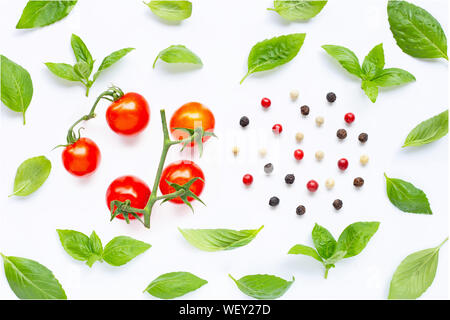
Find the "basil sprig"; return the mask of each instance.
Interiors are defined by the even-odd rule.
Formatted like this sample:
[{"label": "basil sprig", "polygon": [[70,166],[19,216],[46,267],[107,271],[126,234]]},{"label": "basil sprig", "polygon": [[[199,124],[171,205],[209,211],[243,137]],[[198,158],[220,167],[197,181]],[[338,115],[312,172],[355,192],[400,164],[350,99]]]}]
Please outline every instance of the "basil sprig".
[{"label": "basil sprig", "polygon": [[255,275],[248,275],[241,278],[237,280],[230,275],[229,276],[235,283],[240,290],[245,294],[251,297],[258,299],[276,299],[282,296],[290,287],[294,283],[295,279],[293,276],[292,281],[288,281],[273,275],[261,274]]},{"label": "basil sprig", "polygon": [[418,58],[443,58],[448,60],[447,47],[447,38],[440,24],[432,15],[422,8],[405,1],[396,1],[390,0],[387,7],[388,17],[390,28],[396,41],[398,46],[407,54]]},{"label": "basil sprig", "polygon": [[27,196],[39,189],[44,183],[47,179],[51,171],[51,162],[44,156],[38,156],[26,160],[18,167],[15,178],[13,194],[10,196]]},{"label": "basil sprig", "polygon": [[335,267],[335,263],[345,258],[349,258],[358,255],[366,246],[369,241],[378,229],[380,222],[356,222],[346,227],[339,237],[338,241],[336,241],[330,232],[325,228],[317,224],[316,223],[312,231],[312,237],[315,248],[299,244],[295,245],[289,250],[288,254],[300,254],[309,256],[322,263],[325,269],[325,273],[324,277],[327,278],[329,269]]},{"label": "basil sprig", "polygon": [[298,53],[303,44],[306,34],[304,33],[296,33],[277,37],[276,37],[259,42],[251,48],[248,58],[248,70],[245,76],[242,78],[241,83],[252,73],[270,70],[287,63],[293,59]]},{"label": "basil sprig", "polygon": [[120,236],[113,238],[103,249],[101,240],[94,231],[92,233],[90,237],[80,232],[72,230],[63,230],[57,229],[58,234],[62,245],[65,251],[76,260],[83,261],[90,267],[97,261],[102,262],[104,261],[113,266],[120,266],[127,263],[137,256],[146,251],[151,247],[151,245],[141,241],[136,240],[130,237],[124,236]]},{"label": "basil sprig", "polygon": [[180,0],[174,1],[175,0],[169,1],[158,1],[154,0],[147,3],[145,3],[151,10],[154,14],[163,19],[169,21],[175,21],[175,22],[184,20],[190,17],[192,12],[192,3],[189,1],[178,1]]},{"label": "basil sprig", "polygon": [[323,45],[322,47],[326,52],[340,63],[342,67],[352,74],[356,76],[362,80],[361,87],[372,102],[375,103],[379,92],[379,87],[388,87],[402,85],[416,80],[414,76],[405,70],[397,68],[390,68],[384,69],[385,61],[383,46],[384,45],[380,44],[373,48],[365,58],[361,68],[359,61],[354,52],[347,48],[341,46],[331,45]]},{"label": "basil sprig", "polygon": [[77,3],[77,1],[67,1],[69,0],[61,1],[42,1],[30,0],[25,7],[19,21],[16,26],[17,29],[27,29],[41,27],[49,25],[54,23],[66,17],[72,10]]},{"label": "basil sprig", "polygon": [[200,58],[194,53],[183,45],[173,45],[161,51],[154,60],[153,67],[154,69],[158,58],[167,63],[184,63],[197,65],[202,66],[203,64]]},{"label": "basil sprig", "polygon": [[162,299],[171,299],[179,297],[196,290],[209,282],[188,272],[172,272],[163,274],[158,277],[151,282],[144,291],[148,292],[150,294],[155,297]]},{"label": "basil sprig", "polygon": [[33,94],[33,86],[30,74],[24,68],[10,60],[4,56],[0,55],[0,96],[3,104],[13,111],[22,113],[23,120],[23,124],[26,124],[25,114],[31,102]]},{"label": "basil sprig", "polygon": [[437,140],[447,135],[448,131],[448,110],[445,111],[433,117],[422,122],[413,129],[408,135],[404,143],[403,147],[415,146],[419,146],[427,144]]},{"label": "basil sprig", "polygon": [[37,300],[48,299],[67,299],[65,292],[61,285],[50,270],[36,261],[20,257],[6,256],[0,253],[0,255],[3,259],[5,275],[9,285],[12,290],[19,299],[33,299]]},{"label": "basil sprig", "polygon": [[314,17],[319,13],[320,13],[328,1],[326,0],[274,0],[274,8],[268,8],[268,10],[275,11],[282,17],[287,20],[292,21],[305,21],[310,19]]},{"label": "basil sprig", "polygon": [[391,178],[384,174],[386,181],[386,187],[387,195],[391,203],[403,212],[423,214],[432,214],[429,202],[425,193],[410,183],[401,179]]},{"label": "basil sprig", "polygon": [[448,236],[440,245],[434,248],[427,249],[416,252],[409,255],[403,260],[397,268],[391,280],[388,299],[416,299],[419,297],[430,287],[434,280],[438,264],[439,254],[440,249],[448,240]]},{"label": "basil sprig", "polygon": [[86,88],[86,96],[88,96],[90,89],[102,71],[108,68],[121,59],[135,48],[126,48],[118,50],[105,57],[97,70],[91,80],[90,77],[93,71],[95,61],[87,47],[80,37],[72,33],[71,41],[71,45],[77,62],[73,66],[65,63],[53,63],[49,62],[45,63],[48,69],[55,75],[68,81],[81,82]]}]

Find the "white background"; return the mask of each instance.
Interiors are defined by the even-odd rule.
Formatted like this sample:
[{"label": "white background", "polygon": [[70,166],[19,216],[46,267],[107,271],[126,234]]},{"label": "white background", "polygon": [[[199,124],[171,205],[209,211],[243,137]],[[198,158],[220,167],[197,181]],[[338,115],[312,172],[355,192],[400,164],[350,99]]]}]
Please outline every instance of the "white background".
[{"label": "white background", "polygon": [[[227,275],[231,273],[235,278],[250,274],[265,273],[297,279],[282,299],[386,299],[392,273],[404,257],[413,252],[438,245],[448,234],[448,137],[421,148],[402,149],[401,145],[409,131],[420,122],[448,108],[448,63],[444,60],[419,60],[404,54],[395,43],[388,25],[385,1],[330,1],[318,16],[306,23],[289,23],[265,9],[272,6],[269,0],[194,1],[192,17],[178,24],[162,22],[139,0],[81,0],[67,18],[48,27],[31,30],[16,30],[15,26],[27,1],[0,0],[0,52],[28,70],[33,78],[34,97],[27,113],[27,126],[22,126],[21,116],[1,106],[0,225],[0,253],[37,260],[52,270],[71,299],[155,299],[141,291],[162,272],[189,271],[209,281],[208,285],[183,297],[187,299],[246,299]],[[196,202],[194,216],[187,207],[168,204],[154,206],[151,231],[136,223],[110,222],[104,196],[109,183],[118,176],[129,174],[139,176],[152,185],[161,150],[160,108],[166,108],[168,119],[179,106],[190,101],[199,101],[207,105],[215,114],[218,139],[207,141],[203,159],[194,158],[206,175],[206,186],[202,196],[207,208]],[[98,108],[99,117],[85,124],[83,134],[96,141],[102,151],[102,162],[97,172],[89,178],[81,179],[69,175],[62,166],[60,149],[50,151],[54,146],[65,142],[66,131],[73,122],[89,110],[97,95],[113,82],[125,91],[139,92],[149,100],[152,116],[149,127],[136,138],[119,137],[109,129],[103,115],[108,103],[104,102]],[[319,47],[325,44],[338,44],[351,48],[361,60],[378,43],[384,43],[386,66],[406,69],[416,76],[416,83],[381,91],[377,103],[373,105],[360,88],[360,82],[345,71]],[[312,245],[311,230],[316,222],[326,227],[337,237],[347,225],[357,221],[381,221],[379,230],[359,256],[339,262],[324,281],[322,265],[308,257],[286,255],[289,248],[298,243]],[[91,269],[66,254],[57,237],[56,228],[77,230],[89,234],[94,229],[105,243],[117,235],[128,235],[152,244],[152,248],[122,268],[96,263]],[[97,63],[114,50],[130,46],[138,48],[100,76],[86,99],[83,86],[58,79],[45,68],[44,62],[75,62],[69,40],[72,33],[79,35],[86,43]],[[239,81],[246,72],[246,59],[252,46],[263,39],[295,32],[307,32],[305,44],[294,60],[276,70],[251,76],[240,86]],[[231,251],[210,253],[189,246],[176,227],[251,229],[265,226],[256,239],[247,246]],[[390,176],[406,179],[426,192],[434,212],[433,216],[402,213],[387,200],[383,171]],[[26,198],[6,198],[11,193],[16,169],[24,159],[45,154],[54,164],[50,177],[40,190]],[[154,71],[151,66],[158,52],[172,44],[184,44],[203,59],[202,69],[158,63]],[[448,247],[447,243],[441,253],[435,281],[424,295],[424,299],[448,298]],[[422,1],[414,0],[437,18],[447,31],[448,25],[448,5],[446,0]],[[1,271],[0,276],[0,298],[16,299]],[[345,173],[339,172],[335,163],[339,157],[347,157],[351,165]],[[306,191],[305,183],[315,178],[321,187],[313,196]],[[246,172],[254,174],[254,184],[246,189],[240,180]],[[340,127],[348,128],[348,139],[339,143],[335,134]],[[343,115],[353,111],[357,120],[349,127],[344,126]],[[274,123],[282,123],[284,130],[280,137],[274,137],[270,129]],[[265,95],[272,100],[272,108],[263,112],[259,101]],[[172,148],[167,162],[189,157]],[[297,164],[291,153],[300,146],[306,157]],[[366,184],[356,191],[351,182],[355,176],[363,177]],[[302,118],[298,108],[305,103],[311,107],[310,117]],[[275,165],[273,175],[265,176],[262,166],[269,161]],[[328,91],[337,92],[337,101],[330,106],[324,97]],[[293,172],[297,179],[291,187],[284,184],[284,175]],[[336,187],[328,192],[323,186],[327,177],[336,179]],[[250,117],[250,125],[244,131],[238,123],[242,114]],[[356,140],[360,131],[369,133],[369,141],[363,146]],[[344,208],[336,213],[331,204],[336,197],[343,200]],[[282,200],[275,210],[267,205],[273,194]],[[294,104],[289,97],[290,89],[299,89],[300,97]],[[320,164],[314,160],[314,152],[322,149],[326,156]],[[371,160],[365,168],[359,164],[360,154],[368,154]],[[299,204],[305,205],[307,212],[301,218],[294,213]],[[322,128],[316,128],[314,118],[320,115],[326,119]],[[298,130],[306,135],[299,146],[293,137]],[[242,151],[235,159],[230,150],[236,143]],[[257,152],[262,146],[268,150],[267,158],[261,159]]]}]

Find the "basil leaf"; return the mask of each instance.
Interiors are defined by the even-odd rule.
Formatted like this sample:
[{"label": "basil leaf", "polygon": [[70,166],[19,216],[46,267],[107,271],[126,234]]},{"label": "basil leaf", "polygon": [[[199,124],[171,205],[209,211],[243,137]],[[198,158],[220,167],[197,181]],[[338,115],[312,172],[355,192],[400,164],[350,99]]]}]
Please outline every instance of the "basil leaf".
[{"label": "basil leaf", "polygon": [[98,236],[95,231],[93,231],[90,236],[89,239],[89,245],[91,252],[95,254],[100,257],[102,256],[103,252],[103,248],[101,240]]},{"label": "basil leaf", "polygon": [[318,261],[323,263],[323,261],[315,249],[304,245],[298,244],[296,245],[295,245],[289,250],[288,254],[300,254],[312,257]]},{"label": "basil leaf", "polygon": [[20,299],[68,299],[62,287],[51,271],[44,266],[33,260],[18,257],[6,256],[0,254],[3,257],[5,274],[10,287],[15,294]]},{"label": "basil leaf", "polygon": [[390,28],[396,41],[398,46],[406,53],[414,57],[421,58],[444,58],[448,61],[447,48],[447,38],[439,22],[429,13],[425,10],[419,7],[405,1],[395,1],[389,0],[387,9]]},{"label": "basil leaf", "polygon": [[362,73],[362,69],[361,69],[359,61],[354,52],[344,47],[335,45],[323,45],[322,48],[330,55],[339,62],[342,67],[352,74],[356,75],[357,77],[361,77]]},{"label": "basil leaf", "polygon": [[422,122],[413,129],[408,135],[404,143],[403,147],[414,146],[419,146],[430,143],[439,139],[447,135],[448,131],[448,110],[447,110],[429,119]]},{"label": "basil leaf", "polygon": [[61,78],[71,81],[79,81],[81,80],[80,76],[76,73],[73,66],[65,63],[52,63],[48,62],[50,63],[45,63],[45,64],[50,71],[55,75]]},{"label": "basil leaf", "polygon": [[447,238],[438,247],[422,250],[408,255],[400,264],[397,268],[391,280],[388,299],[416,299],[419,297],[430,287],[434,280],[438,264],[439,253],[440,247],[449,239]]},{"label": "basil leaf", "polygon": [[410,73],[404,70],[397,68],[388,68],[379,72],[371,81],[374,85],[382,87],[387,87],[401,85],[407,83],[412,82],[416,80],[414,76]]},{"label": "basil leaf", "polygon": [[26,29],[46,26],[54,23],[62,19],[68,15],[76,4],[78,1],[42,1],[30,0],[25,7],[19,21],[16,26],[17,29]]},{"label": "basil leaf", "polygon": [[335,253],[323,262],[326,267],[327,268],[334,267],[334,264],[339,261],[346,257],[347,252],[345,251],[336,251]]},{"label": "basil leaf", "polygon": [[123,265],[127,263],[140,254],[148,250],[151,246],[151,245],[141,241],[136,240],[130,237],[124,236],[118,236],[111,240],[105,247],[103,253],[103,260],[109,264],[115,266],[119,266]]},{"label": "basil leaf", "polygon": [[245,294],[251,297],[258,299],[275,299],[281,297],[290,287],[295,280],[294,276],[291,281],[287,281],[283,279],[273,275],[261,274],[263,275],[257,274],[259,275],[248,275],[243,277],[238,280],[234,279],[230,274],[229,276],[236,284],[239,289]]},{"label": "basil leaf", "polygon": [[30,75],[27,70],[0,54],[0,84],[1,100],[3,104],[13,111],[23,113],[23,122],[25,125],[25,113],[31,101],[33,94],[33,84]]},{"label": "basil leaf", "polygon": [[196,290],[209,282],[198,277],[191,273],[187,272],[172,272],[170,273],[162,274],[150,283],[144,291],[145,291],[154,296],[161,299],[171,299],[179,297]]},{"label": "basil leaf", "polygon": [[91,70],[89,66],[86,62],[82,61],[78,62],[74,65],[74,70],[77,75],[82,79],[88,80],[91,72]]},{"label": "basil leaf", "polygon": [[51,162],[44,156],[38,156],[26,160],[18,167],[15,178],[14,185],[14,190],[12,195],[19,196],[27,196],[39,189],[44,183],[47,179],[50,173],[51,169]]},{"label": "basil leaf", "polygon": [[252,73],[270,70],[287,63],[293,59],[298,53],[303,44],[306,34],[304,33],[295,33],[293,34],[285,35],[264,40],[254,45],[250,52],[248,59],[248,71],[241,81],[240,84]]},{"label": "basil leaf", "polygon": [[282,17],[288,20],[293,21],[305,21],[310,19],[316,16],[324,7],[327,3],[327,1],[317,0],[312,1],[302,0],[274,0],[274,8],[270,8],[268,9],[276,12]]},{"label": "basil leaf", "polygon": [[224,250],[231,250],[246,245],[252,241],[264,226],[262,226],[258,229],[252,230],[246,230],[216,229],[182,229],[178,228],[185,239],[192,245],[201,250],[210,252]]},{"label": "basil leaf", "polygon": [[338,242],[336,248],[336,252],[340,251],[346,253],[344,258],[352,257],[358,255],[366,246],[369,241],[378,229],[380,222],[356,222],[346,227],[339,237]]},{"label": "basil leaf", "polygon": [[161,51],[157,56],[153,64],[153,68],[155,68],[155,65],[158,59],[160,59],[168,63],[186,63],[199,65],[203,65],[202,61],[198,56],[183,45],[173,45]]},{"label": "basil leaf", "polygon": [[77,260],[82,261],[87,261],[92,254],[89,237],[82,233],[77,231],[71,230],[65,230],[57,229],[57,230],[61,244],[66,252],[72,257]]},{"label": "basil leaf", "polygon": [[100,66],[97,71],[94,75],[93,79],[96,80],[101,72],[102,71],[108,68],[117,62],[130,52],[136,49],[134,48],[125,48],[116,51],[104,58]]},{"label": "basil leaf", "polygon": [[363,80],[362,83],[361,87],[364,91],[367,96],[373,103],[375,103],[378,96],[379,90],[376,84],[371,81],[367,80]]},{"label": "basil leaf", "polygon": [[335,251],[337,245],[336,241],[329,231],[325,228],[321,226],[316,223],[312,231],[312,237],[313,241],[318,253],[323,259],[327,259],[331,257]]},{"label": "basil leaf", "polygon": [[379,44],[373,48],[365,58],[363,62],[362,67],[363,78],[371,80],[378,73],[383,70],[385,63],[385,59],[384,55],[383,44]]},{"label": "basil leaf", "polygon": [[192,12],[192,3],[189,1],[151,1],[145,4],[151,9],[154,14],[163,19],[170,21],[180,21],[186,19],[190,17]]},{"label": "basil leaf", "polygon": [[421,190],[417,188],[412,184],[401,179],[389,178],[385,173],[386,183],[386,188],[388,197],[391,203],[402,211],[410,213],[432,214],[431,208],[425,193]]},{"label": "basil leaf", "polygon": [[94,62],[90,52],[85,44],[81,39],[80,37],[74,34],[72,34],[71,39],[71,44],[74,54],[76,58],[77,62],[85,62],[89,67],[90,71],[92,71],[92,69]]}]

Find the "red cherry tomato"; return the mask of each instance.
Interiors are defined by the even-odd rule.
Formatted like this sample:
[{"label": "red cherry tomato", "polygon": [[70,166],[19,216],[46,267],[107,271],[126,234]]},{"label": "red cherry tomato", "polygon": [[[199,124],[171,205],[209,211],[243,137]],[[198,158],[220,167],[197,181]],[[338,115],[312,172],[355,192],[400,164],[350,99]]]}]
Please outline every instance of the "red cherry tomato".
[{"label": "red cherry tomato", "polygon": [[348,160],[344,158],[340,159],[339,159],[337,164],[339,169],[342,170],[346,170],[348,167]]},{"label": "red cherry tomato", "polygon": [[242,182],[243,180],[244,185],[248,185],[247,186],[252,184],[253,180],[253,179],[252,175],[248,174],[245,174],[243,177]]},{"label": "red cherry tomato", "polygon": [[[183,185],[197,176],[203,180],[198,179],[192,184],[189,190],[193,192],[195,195],[199,196],[204,188],[204,175],[201,169],[198,165],[191,161],[187,160],[182,160],[170,164],[163,170],[159,186],[160,190],[164,195],[177,191],[166,182],[168,181],[179,185]],[[178,197],[170,200],[168,200],[174,203],[183,203],[182,199]],[[188,201],[190,202],[195,199],[191,197],[187,197]]]},{"label": "red cherry tomato", "polygon": [[[107,190],[106,195],[106,203],[109,210],[111,202],[115,200],[122,201],[130,200],[130,206],[136,208],[140,209],[144,209],[147,203],[150,196],[151,192],[149,188],[144,181],[134,176],[123,176],[114,180],[110,185]],[[124,220],[123,214],[120,214],[115,217]],[[135,217],[129,214],[129,219],[135,219]],[[142,217],[142,213],[136,213],[141,217]]]},{"label": "red cherry tomato", "polygon": [[306,184],[307,188],[310,192],[314,192],[318,190],[319,185],[315,180],[311,180]]},{"label": "red cherry tomato", "polygon": [[344,118],[345,122],[347,122],[348,124],[352,124],[350,123],[354,122],[355,118],[355,115],[352,113],[349,113],[345,114]]},{"label": "red cherry tomato", "polygon": [[106,112],[106,119],[111,129],[118,134],[127,135],[132,135],[140,132],[145,129],[148,124],[150,117],[150,111],[149,106],[144,97],[136,93],[131,92],[124,95],[109,106]]},{"label": "red cherry tomato", "polygon": [[[194,129],[200,127],[202,127],[205,132],[213,132],[215,124],[215,119],[213,114],[207,107],[200,103],[196,102],[189,102],[180,107],[172,116],[170,123],[170,129],[173,137],[178,140],[182,140],[190,136],[187,132],[181,130],[177,130],[174,128],[181,128]],[[206,136],[202,138],[202,142],[206,141],[211,137]],[[190,147],[194,146],[195,142],[191,142]]]},{"label": "red cherry tomato", "polygon": [[294,156],[296,160],[302,160],[304,156],[304,152],[300,149],[298,149],[294,151]]},{"label": "red cherry tomato", "polygon": [[100,162],[101,156],[100,151],[98,147],[95,142],[88,138],[83,137],[78,140],[74,143],[65,147],[64,151],[62,153],[62,159],[64,166],[68,172],[76,176],[84,176],[94,172],[97,168]]},{"label": "red cherry tomato", "polygon": [[267,98],[263,98],[261,101],[261,106],[265,108],[269,108],[271,105],[271,100]]},{"label": "red cherry tomato", "polygon": [[281,125],[279,124],[275,124],[272,128],[273,133],[278,134],[280,134],[281,133],[283,129]]}]

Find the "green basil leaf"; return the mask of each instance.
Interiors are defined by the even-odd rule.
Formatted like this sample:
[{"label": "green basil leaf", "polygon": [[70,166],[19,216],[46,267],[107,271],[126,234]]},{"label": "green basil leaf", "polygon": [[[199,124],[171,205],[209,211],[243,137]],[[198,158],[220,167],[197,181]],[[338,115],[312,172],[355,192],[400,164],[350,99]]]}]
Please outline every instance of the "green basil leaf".
[{"label": "green basil leaf", "polygon": [[448,131],[448,110],[447,110],[429,119],[422,122],[413,129],[408,135],[404,143],[403,147],[414,146],[419,146],[430,143],[439,139],[447,135]]},{"label": "green basil leaf", "polygon": [[130,52],[136,49],[134,48],[125,48],[116,51],[104,58],[100,66],[97,71],[94,75],[94,81],[97,79],[100,72],[108,68],[117,62]]},{"label": "green basil leaf", "polygon": [[416,299],[419,297],[430,287],[434,280],[438,264],[439,252],[440,248],[448,239],[448,238],[437,247],[423,250],[408,255],[400,264],[397,268],[391,280],[388,299]]},{"label": "green basil leaf", "polygon": [[72,34],[71,39],[71,44],[74,54],[76,58],[77,62],[84,62],[88,65],[90,70],[89,75],[91,71],[92,73],[92,69],[94,62],[94,61],[87,47],[80,37],[74,34]]},{"label": "green basil leaf", "polygon": [[246,230],[216,229],[179,229],[180,232],[189,243],[201,250],[210,252],[224,250],[231,250],[246,245],[252,241],[264,226],[262,226],[258,229],[252,230]]},{"label": "green basil leaf", "polygon": [[194,53],[183,45],[173,45],[161,51],[157,56],[153,64],[153,68],[155,68],[155,65],[158,59],[160,59],[168,63],[186,63],[199,65],[203,65],[201,59]]},{"label": "green basil leaf", "polygon": [[295,245],[289,250],[288,254],[300,254],[312,257],[318,261],[323,263],[323,261],[315,249],[304,245],[298,244],[296,245]]},{"label": "green basil leaf", "polygon": [[334,253],[336,249],[336,245],[337,245],[336,241],[330,232],[325,228],[321,226],[316,223],[312,231],[312,237],[313,241],[318,253],[323,259],[327,259],[331,257]]},{"label": "green basil leaf", "polygon": [[354,52],[344,47],[335,45],[323,45],[322,48],[331,56],[339,62],[342,67],[352,74],[353,74],[360,78],[362,74],[362,70],[359,61]]},{"label": "green basil leaf", "polygon": [[74,70],[77,75],[82,79],[88,80],[91,72],[91,70],[89,66],[86,62],[82,61],[78,62],[74,65]]},{"label": "green basil leaf", "polygon": [[421,58],[444,58],[448,61],[447,48],[447,41],[446,36],[439,22],[429,13],[425,10],[419,7],[405,1],[395,1],[389,0],[387,9],[390,28],[399,47],[406,53],[414,57]]},{"label": "green basil leaf", "polygon": [[98,236],[95,231],[93,231],[90,236],[89,240],[89,244],[91,252],[92,252],[100,257],[102,256],[103,252],[103,248],[101,240]]},{"label": "green basil leaf", "polygon": [[347,252],[345,251],[336,251],[335,253],[323,262],[325,266],[335,267],[334,266],[334,264],[339,261],[346,257]]},{"label": "green basil leaf", "polygon": [[391,203],[402,211],[410,213],[432,214],[431,208],[425,193],[421,190],[417,188],[412,184],[401,179],[389,178],[385,173],[386,183],[386,188],[388,197]]},{"label": "green basil leaf", "polygon": [[401,85],[407,83],[412,82],[416,80],[414,76],[410,73],[404,70],[397,68],[386,68],[388,69],[381,70],[371,81],[374,85],[382,87],[387,87]]},{"label": "green basil leaf", "polygon": [[362,83],[361,87],[364,91],[367,96],[373,103],[375,103],[378,96],[379,90],[376,84],[375,84],[371,81],[367,80],[363,80]]},{"label": "green basil leaf", "polygon": [[151,246],[151,245],[141,241],[136,240],[130,237],[124,236],[119,236],[111,240],[105,247],[103,251],[103,260],[109,264],[115,266],[120,266],[125,264],[140,254],[141,254],[148,250]]},{"label": "green basil leaf", "polygon": [[61,285],[50,270],[36,261],[24,258],[7,256],[0,254],[3,258],[5,274],[10,287],[15,294],[20,299],[34,299],[38,300],[45,299],[68,299]]},{"label": "green basil leaf", "polygon": [[44,156],[38,156],[26,160],[18,167],[15,178],[14,185],[14,190],[12,195],[19,196],[27,196],[39,189],[47,179],[50,173],[51,169],[51,162]]},{"label": "green basil leaf", "polygon": [[364,78],[370,80],[374,78],[384,67],[385,63],[385,59],[384,55],[383,44],[381,43],[373,48],[365,58],[362,65],[362,72]]},{"label": "green basil leaf", "polygon": [[55,75],[61,78],[71,81],[79,81],[81,80],[80,76],[76,73],[73,66],[65,63],[45,63],[45,64],[50,71]]},{"label": "green basil leaf", "polygon": [[82,261],[87,261],[93,253],[91,249],[89,237],[86,235],[80,232],[72,230],[65,230],[57,229],[57,230],[61,244],[66,252],[72,257],[77,260]]},{"label": "green basil leaf", "polygon": [[288,281],[273,275],[261,274],[263,275],[257,274],[259,275],[248,275],[243,277],[238,280],[234,279],[230,274],[229,276],[236,284],[239,289],[245,294],[251,297],[258,299],[275,299],[281,297],[290,287],[295,280],[293,276],[292,281]]},{"label": "green basil leaf", "polygon": [[305,0],[274,0],[274,8],[267,9],[277,12],[281,17],[290,21],[305,21],[310,19],[316,16],[324,7],[328,1],[323,0],[315,0],[311,1]]},{"label": "green basil leaf", "polygon": [[347,258],[355,256],[359,254],[366,246],[369,241],[378,229],[380,222],[356,222],[346,227],[339,237],[338,242],[336,248],[336,252],[340,251],[346,253],[344,257]]},{"label": "green basil leaf", "polygon": [[145,4],[151,9],[154,14],[163,19],[170,21],[180,21],[186,19],[190,17],[192,12],[192,3],[189,1],[151,1]]},{"label": "green basil leaf", "polygon": [[303,44],[306,34],[304,33],[295,33],[293,34],[285,35],[264,40],[254,45],[250,52],[248,59],[248,71],[241,81],[241,83],[252,73],[270,70],[287,63],[293,59],[298,53]]},{"label": "green basil leaf", "polygon": [[1,100],[5,106],[16,112],[21,112],[23,115],[23,122],[25,125],[25,113],[31,101],[33,94],[33,84],[30,75],[27,70],[0,54],[0,84]]},{"label": "green basil leaf", "polygon": [[68,15],[76,4],[78,1],[44,1],[30,0],[25,7],[19,21],[16,26],[17,29],[26,29],[46,26],[54,23],[62,19]]},{"label": "green basil leaf", "polygon": [[172,272],[170,273],[162,274],[150,283],[144,291],[145,291],[154,296],[161,299],[171,299],[179,297],[196,290],[209,282],[198,277],[191,273],[187,272]]}]

